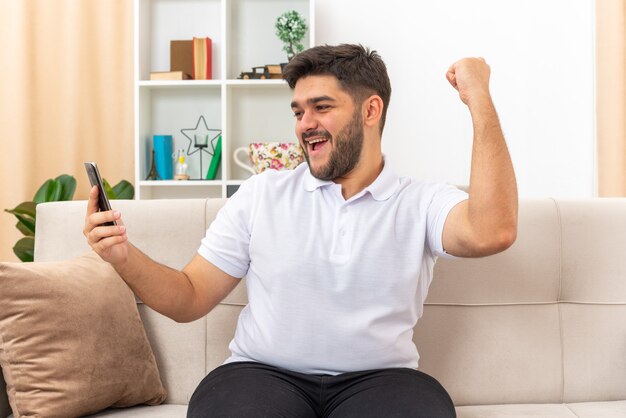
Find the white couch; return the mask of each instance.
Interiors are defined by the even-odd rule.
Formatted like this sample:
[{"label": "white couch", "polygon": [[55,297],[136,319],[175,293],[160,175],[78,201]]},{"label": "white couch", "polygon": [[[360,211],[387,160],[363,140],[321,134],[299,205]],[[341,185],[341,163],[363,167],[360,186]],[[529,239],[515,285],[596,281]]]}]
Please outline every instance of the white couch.
[{"label": "white couch", "polygon": [[[421,355],[420,369],[436,377],[449,391],[456,405],[458,417],[626,417],[626,199],[552,200],[553,199],[521,200],[518,240],[510,249],[498,255],[481,259],[440,260],[437,264],[424,315],[416,328],[414,339]],[[188,324],[177,324],[143,305],[139,307],[168,395],[165,405],[106,411],[96,416],[184,418],[188,401],[199,381],[226,358],[238,314],[246,302],[245,286],[241,285],[207,317]],[[224,201],[220,199],[190,200],[117,201],[113,205],[122,212],[132,241],[156,260],[177,268],[183,267],[194,254],[205,231]],[[37,217],[36,261],[45,261],[72,258],[88,250],[82,231],[86,202],[75,201],[39,205]],[[11,411],[3,393],[0,397],[0,417],[6,417]]]}]

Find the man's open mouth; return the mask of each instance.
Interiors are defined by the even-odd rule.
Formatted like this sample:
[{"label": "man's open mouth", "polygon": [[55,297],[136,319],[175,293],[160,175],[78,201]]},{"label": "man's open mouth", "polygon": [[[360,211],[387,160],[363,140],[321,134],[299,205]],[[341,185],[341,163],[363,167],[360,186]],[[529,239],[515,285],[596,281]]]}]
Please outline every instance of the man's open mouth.
[{"label": "man's open mouth", "polygon": [[328,140],[327,138],[318,138],[307,141],[308,147],[311,151],[315,151],[321,148]]}]

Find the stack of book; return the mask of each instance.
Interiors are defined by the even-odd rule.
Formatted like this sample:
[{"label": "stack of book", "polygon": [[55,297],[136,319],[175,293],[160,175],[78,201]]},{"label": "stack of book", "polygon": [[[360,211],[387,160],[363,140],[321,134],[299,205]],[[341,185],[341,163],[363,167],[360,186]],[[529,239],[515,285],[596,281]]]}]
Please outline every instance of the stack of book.
[{"label": "stack of book", "polygon": [[186,80],[190,79],[201,80],[208,80],[212,79],[212,41],[209,37],[199,38],[194,37],[192,40],[174,40],[170,41],[170,72],[155,72],[151,73],[151,80]]},{"label": "stack of book", "polygon": [[168,71],[164,72],[150,72],[150,80],[186,80],[191,79],[190,75],[181,71]]}]

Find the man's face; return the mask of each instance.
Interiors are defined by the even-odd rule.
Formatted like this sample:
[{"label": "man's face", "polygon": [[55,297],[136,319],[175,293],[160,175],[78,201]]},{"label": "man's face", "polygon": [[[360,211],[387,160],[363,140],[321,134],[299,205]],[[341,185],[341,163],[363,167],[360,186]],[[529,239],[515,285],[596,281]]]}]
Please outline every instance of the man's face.
[{"label": "man's face", "polygon": [[314,177],[323,180],[333,180],[344,176],[354,169],[359,161],[363,144],[363,122],[360,109],[354,106],[351,96],[342,89],[334,76],[310,76],[300,79],[295,86],[292,107],[296,120],[295,130],[311,172]]}]

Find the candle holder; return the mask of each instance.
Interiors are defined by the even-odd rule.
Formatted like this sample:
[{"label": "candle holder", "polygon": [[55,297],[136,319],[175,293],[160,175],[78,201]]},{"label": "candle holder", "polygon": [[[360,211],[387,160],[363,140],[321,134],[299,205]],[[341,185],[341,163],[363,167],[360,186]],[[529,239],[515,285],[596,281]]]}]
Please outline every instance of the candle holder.
[{"label": "candle holder", "polygon": [[[195,128],[191,128],[181,129],[181,133],[189,140],[187,155],[190,156],[195,153],[198,153],[199,157],[200,173],[199,180],[204,179],[203,170],[202,154],[205,153],[211,156],[215,155],[216,142],[222,131],[218,129],[212,129],[208,127],[203,116],[201,115],[197,122]],[[196,149],[191,151],[192,145]],[[202,121],[203,127],[200,126]]]},{"label": "candle holder", "polygon": [[203,179],[202,172],[203,174],[202,161],[202,152],[205,152],[211,155],[213,155],[206,150],[209,144],[209,134],[194,134],[194,147],[199,149],[201,152],[199,153],[200,169],[200,179]]}]

